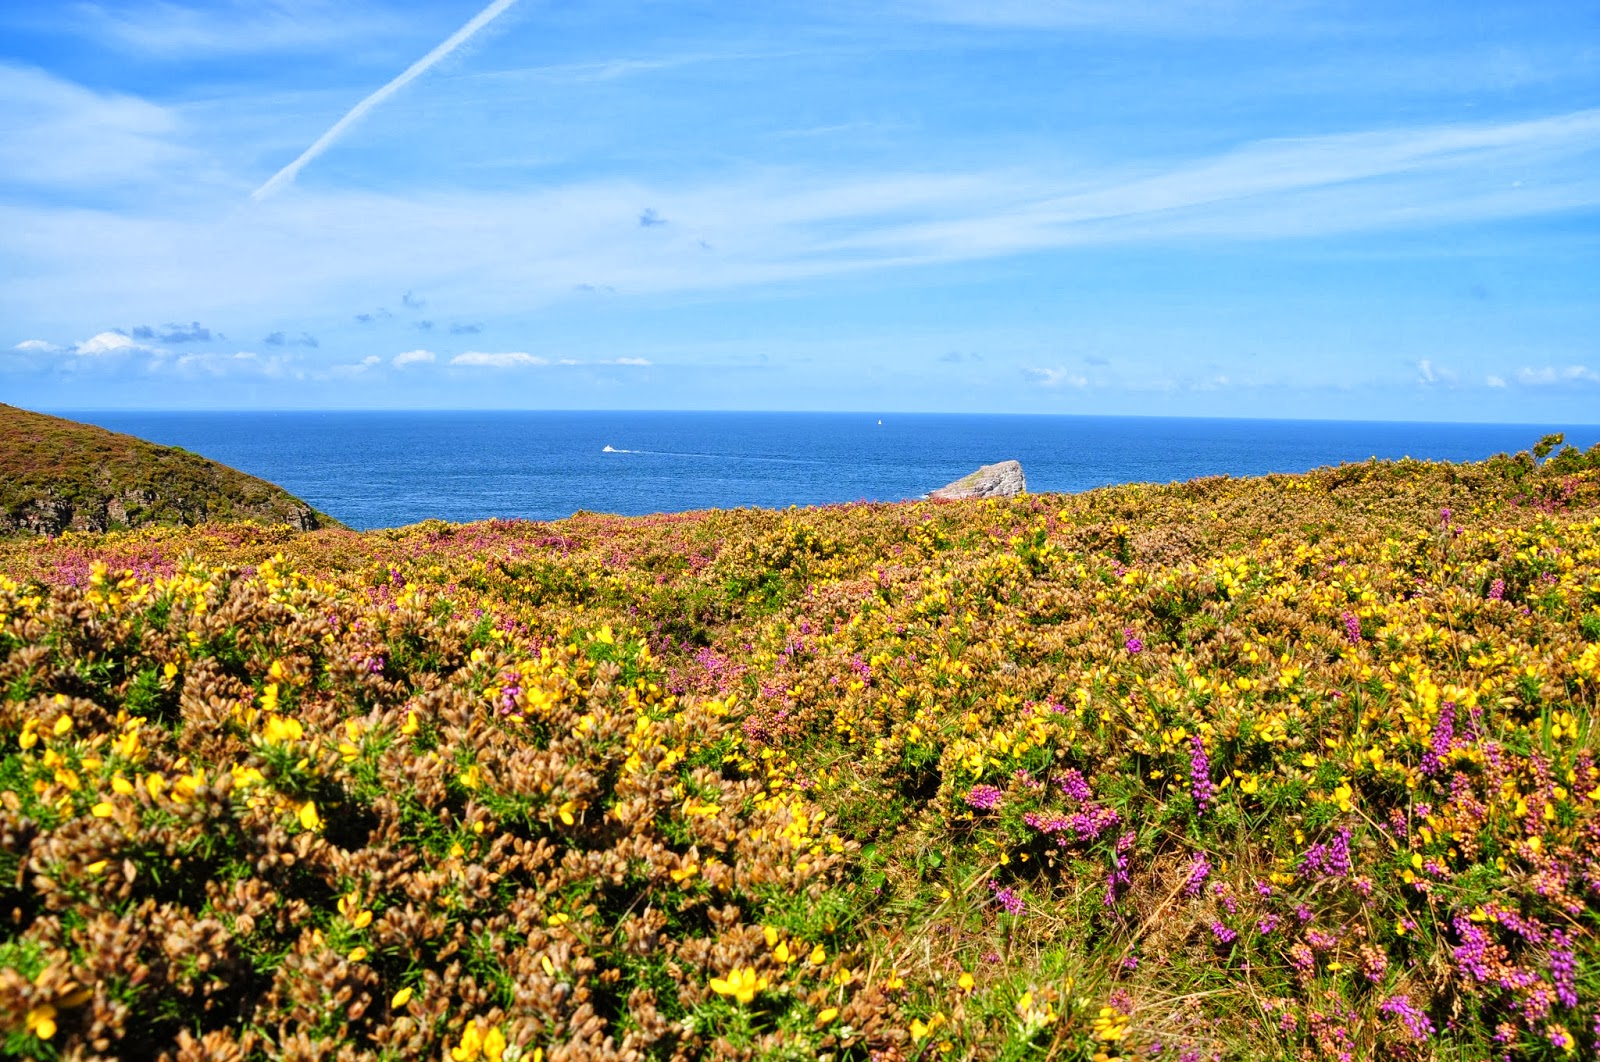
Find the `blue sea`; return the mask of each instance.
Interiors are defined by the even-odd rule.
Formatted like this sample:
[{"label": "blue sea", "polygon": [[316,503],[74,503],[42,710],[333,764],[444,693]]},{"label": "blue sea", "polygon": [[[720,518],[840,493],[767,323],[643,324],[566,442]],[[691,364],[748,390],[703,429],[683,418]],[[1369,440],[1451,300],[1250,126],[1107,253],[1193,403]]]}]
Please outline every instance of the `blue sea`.
[{"label": "blue sea", "polygon": [[164,444],[179,446],[280,485],[319,509],[357,529],[407,525],[431,518],[462,522],[491,518],[556,519],[580,510],[634,515],[715,507],[771,507],[917,498],[985,464],[1015,458],[1022,463],[1031,492],[1072,492],[1126,482],[1167,482],[1220,474],[1238,476],[1300,471],[1369,457],[1474,460],[1530,448],[1544,433],[1565,430],[1568,442],[1586,449],[1600,439],[1600,427],[1012,415],[618,412],[94,412],[63,415]]}]

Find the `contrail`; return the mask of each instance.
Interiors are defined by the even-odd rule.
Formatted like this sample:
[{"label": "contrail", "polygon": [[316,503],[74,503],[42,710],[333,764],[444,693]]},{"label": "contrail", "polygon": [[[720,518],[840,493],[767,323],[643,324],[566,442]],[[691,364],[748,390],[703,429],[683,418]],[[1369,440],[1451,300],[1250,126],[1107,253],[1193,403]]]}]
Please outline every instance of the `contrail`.
[{"label": "contrail", "polygon": [[252,193],[252,199],[260,201],[292,181],[302,168],[325,151],[348,129],[375,107],[429,69],[513,5],[518,0],[494,0],[466,24],[395,78],[359,102],[300,155]]}]

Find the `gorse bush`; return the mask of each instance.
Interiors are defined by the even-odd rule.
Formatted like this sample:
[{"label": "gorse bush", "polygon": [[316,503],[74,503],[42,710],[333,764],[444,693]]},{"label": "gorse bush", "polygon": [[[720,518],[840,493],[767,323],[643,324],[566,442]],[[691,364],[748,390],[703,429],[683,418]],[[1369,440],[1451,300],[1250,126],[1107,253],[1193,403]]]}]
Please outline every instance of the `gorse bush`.
[{"label": "gorse bush", "polygon": [[1600,454],[1550,449],[1473,465],[1371,462],[1311,473],[988,501],[417,527],[362,535],[239,526],[163,529],[0,545],[0,1025],[7,1054],[36,1057],[569,1059],[588,1058],[1563,1058],[1600,1049],[1600,775],[1593,724],[1600,685]]}]

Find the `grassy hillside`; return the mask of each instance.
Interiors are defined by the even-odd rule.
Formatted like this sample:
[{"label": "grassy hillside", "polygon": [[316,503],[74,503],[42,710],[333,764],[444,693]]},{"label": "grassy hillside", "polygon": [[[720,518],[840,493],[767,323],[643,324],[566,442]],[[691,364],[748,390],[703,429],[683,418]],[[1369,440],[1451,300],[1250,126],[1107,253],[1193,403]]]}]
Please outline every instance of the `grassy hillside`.
[{"label": "grassy hillside", "polygon": [[210,521],[248,520],[267,524],[286,523],[302,531],[336,524],[276,486],[178,448],[162,446],[88,425],[0,404],[0,534],[27,532],[54,534],[68,529],[100,531],[153,524],[190,525]]},{"label": "grassy hillside", "polygon": [[0,1024],[7,1053],[40,1057],[563,1059],[594,1058],[1563,1058],[1590,1055],[1600,1034],[1600,777],[1594,724],[1600,687],[1600,450],[1458,465],[1371,462],[1311,473],[999,500],[417,527],[370,533],[203,526],[0,544]]}]

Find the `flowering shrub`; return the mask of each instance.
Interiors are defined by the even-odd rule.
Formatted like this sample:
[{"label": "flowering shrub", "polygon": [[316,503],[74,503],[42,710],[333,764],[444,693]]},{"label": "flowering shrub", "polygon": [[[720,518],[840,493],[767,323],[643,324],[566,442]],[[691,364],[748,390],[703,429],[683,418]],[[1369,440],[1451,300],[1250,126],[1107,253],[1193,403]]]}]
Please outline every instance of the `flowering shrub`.
[{"label": "flowering shrub", "polygon": [[1066,497],[445,525],[366,533],[209,526],[0,544],[0,1030],[6,1054],[37,1057],[809,1058],[1054,1057],[1564,1057],[1593,1051],[1600,1003],[1600,774],[1593,727],[1600,670],[1600,462],[1519,455],[1471,466],[1371,462],[1301,475],[1114,488]]}]

